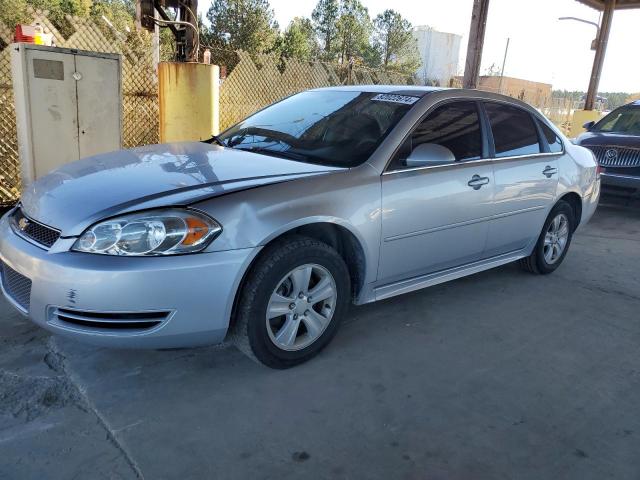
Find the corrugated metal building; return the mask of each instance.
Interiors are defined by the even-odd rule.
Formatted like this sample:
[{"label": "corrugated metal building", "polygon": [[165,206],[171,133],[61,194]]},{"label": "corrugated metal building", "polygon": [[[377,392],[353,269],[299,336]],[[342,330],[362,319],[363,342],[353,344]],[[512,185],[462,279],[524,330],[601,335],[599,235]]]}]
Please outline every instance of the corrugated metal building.
[{"label": "corrugated metal building", "polygon": [[[522,100],[536,107],[542,107],[550,104],[552,96],[552,85],[550,84],[523,79],[512,77],[494,75],[496,76],[482,76],[478,77],[477,89],[491,92],[498,93]],[[461,86],[463,81],[463,77],[459,75],[456,79],[456,86]]]},{"label": "corrugated metal building", "polygon": [[552,93],[552,85],[544,83],[511,77],[489,76],[479,76],[478,89],[492,92],[499,93],[520,99],[530,104],[537,106],[547,105],[550,100]]}]

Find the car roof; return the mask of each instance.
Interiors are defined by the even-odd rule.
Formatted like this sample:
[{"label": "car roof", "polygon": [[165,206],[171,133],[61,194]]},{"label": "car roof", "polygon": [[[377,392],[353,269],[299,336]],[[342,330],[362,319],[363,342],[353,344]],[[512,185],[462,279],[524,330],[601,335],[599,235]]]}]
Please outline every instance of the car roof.
[{"label": "car roof", "polygon": [[427,93],[444,90],[446,89],[443,87],[417,86],[403,85],[348,85],[344,86],[324,87],[313,89],[313,91],[348,91],[395,94],[401,94],[417,96],[421,97]]},{"label": "car roof", "polygon": [[453,88],[425,86],[395,85],[348,85],[344,86],[323,87],[310,90],[313,91],[344,91],[374,93],[392,94],[422,97],[430,93],[440,92],[444,94],[451,91],[451,95],[457,98],[464,98],[466,96],[488,100],[496,100],[508,103],[525,108],[535,109],[524,102],[512,97],[501,94],[475,89]]},{"label": "car roof", "polygon": [[[428,94],[433,93],[440,93],[440,96],[446,96],[448,91],[452,98],[463,99],[480,99],[488,101],[497,101],[513,105],[527,110],[539,116],[542,113],[534,107],[516,98],[497,93],[475,89],[454,88],[423,86],[397,85],[344,85],[342,86],[324,87],[313,89],[307,91],[343,91],[390,94],[423,97]],[[547,124],[550,124],[547,118]]]}]

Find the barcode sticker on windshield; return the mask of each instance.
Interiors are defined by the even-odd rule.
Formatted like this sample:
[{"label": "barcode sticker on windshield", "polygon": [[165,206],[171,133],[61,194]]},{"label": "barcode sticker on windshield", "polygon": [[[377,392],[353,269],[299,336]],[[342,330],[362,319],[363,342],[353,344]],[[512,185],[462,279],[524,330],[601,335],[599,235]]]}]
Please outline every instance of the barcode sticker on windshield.
[{"label": "barcode sticker on windshield", "polygon": [[420,98],[411,96],[404,95],[390,94],[379,94],[371,98],[372,100],[406,104],[414,104]]}]

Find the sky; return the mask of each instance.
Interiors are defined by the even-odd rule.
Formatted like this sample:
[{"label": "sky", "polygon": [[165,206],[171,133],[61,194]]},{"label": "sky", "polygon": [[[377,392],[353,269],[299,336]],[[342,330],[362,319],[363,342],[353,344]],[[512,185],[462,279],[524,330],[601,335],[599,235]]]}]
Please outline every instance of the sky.
[{"label": "sky", "polygon": [[[558,21],[559,16],[572,16],[598,22],[599,12],[572,0],[491,0],[490,4],[481,69],[481,75],[492,63],[501,66],[507,38],[511,38],[504,75],[553,84],[554,89],[587,90],[593,61],[594,52],[590,49],[591,40],[595,38],[596,30],[594,26],[572,21]],[[637,50],[634,46],[640,45],[640,9],[615,11],[599,91],[640,92],[640,64],[637,60]],[[392,4],[386,0],[361,0],[372,18],[389,7],[397,10],[415,26],[428,25],[438,30],[462,35],[459,69],[459,74],[463,72],[473,0],[395,0]],[[318,0],[269,0],[278,22],[282,29],[296,16],[309,16]],[[207,0],[200,0],[199,10],[204,14],[211,3]]]}]

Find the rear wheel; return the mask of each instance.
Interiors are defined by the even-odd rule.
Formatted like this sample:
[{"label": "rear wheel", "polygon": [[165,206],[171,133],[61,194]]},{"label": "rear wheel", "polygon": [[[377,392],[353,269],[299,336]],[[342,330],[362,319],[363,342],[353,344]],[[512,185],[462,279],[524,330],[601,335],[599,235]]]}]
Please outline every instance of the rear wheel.
[{"label": "rear wheel", "polygon": [[563,201],[559,201],[552,210],[546,220],[539,238],[533,251],[530,256],[521,260],[521,265],[527,270],[533,273],[542,274],[547,274],[553,272],[562,262],[569,248],[576,225],[575,215],[572,207],[567,203]]},{"label": "rear wheel", "polygon": [[347,267],[338,253],[328,245],[308,237],[289,237],[265,248],[244,283],[236,312],[235,340],[239,348],[253,358],[273,368],[287,368],[303,362],[313,357],[332,339],[347,308],[350,297],[350,281]]}]

